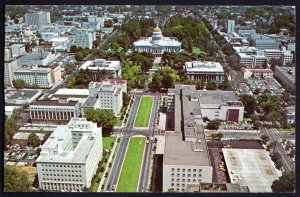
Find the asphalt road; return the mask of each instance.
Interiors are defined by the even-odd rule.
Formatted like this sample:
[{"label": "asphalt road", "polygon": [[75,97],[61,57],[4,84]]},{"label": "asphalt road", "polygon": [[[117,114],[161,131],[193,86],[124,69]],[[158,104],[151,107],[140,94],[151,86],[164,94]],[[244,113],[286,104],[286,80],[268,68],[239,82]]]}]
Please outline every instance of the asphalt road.
[{"label": "asphalt road", "polygon": [[140,96],[136,96],[133,105],[128,119],[127,124],[121,131],[121,135],[122,135],[118,151],[116,154],[115,159],[114,161],[104,189],[104,191],[113,191],[113,188],[114,184],[117,189],[117,185],[120,174],[122,168],[122,164],[124,159],[129,140],[131,136],[131,130],[134,124],[135,116],[137,112],[140,100],[141,100]]},{"label": "asphalt road", "polygon": [[279,134],[268,128],[262,127],[261,128],[261,134],[265,134],[265,135],[269,136],[270,140],[276,142],[275,151],[276,152],[278,152],[282,157],[283,167],[285,171],[295,171],[295,166],[290,158],[287,154],[287,153],[281,144],[281,138]]},{"label": "asphalt road", "polygon": [[150,140],[153,136],[154,134],[155,124],[158,112],[160,101],[159,97],[154,97],[154,100],[151,114],[149,126],[148,135],[148,143],[146,144],[146,148],[144,154],[143,160],[140,177],[138,188],[138,192],[147,192],[150,173],[151,161],[151,153],[153,146],[153,142]]}]

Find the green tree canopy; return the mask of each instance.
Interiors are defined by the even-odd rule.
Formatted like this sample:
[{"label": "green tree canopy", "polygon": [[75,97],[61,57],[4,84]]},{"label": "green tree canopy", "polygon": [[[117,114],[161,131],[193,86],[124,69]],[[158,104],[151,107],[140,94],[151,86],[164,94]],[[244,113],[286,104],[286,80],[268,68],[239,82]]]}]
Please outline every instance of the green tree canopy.
[{"label": "green tree canopy", "polygon": [[18,89],[22,89],[27,87],[29,85],[22,79],[18,79],[11,81],[13,82],[13,86]]},{"label": "green tree canopy", "polygon": [[285,171],[279,179],[274,181],[271,187],[273,192],[295,192],[296,188],[296,180],[295,171]]},{"label": "green tree canopy", "polygon": [[116,123],[117,119],[117,118],[111,110],[89,108],[85,110],[84,115],[87,119],[87,120],[95,122],[99,126],[101,126],[104,131],[111,131]]},{"label": "green tree canopy", "polygon": [[35,147],[39,146],[41,143],[41,139],[40,141],[38,137],[35,133],[31,133],[28,138],[27,143],[29,145]]},{"label": "green tree canopy", "polygon": [[31,184],[29,179],[27,178],[29,177],[28,173],[21,171],[18,170],[14,167],[9,166],[5,166],[4,169],[4,192],[30,192],[31,190]]},{"label": "green tree canopy", "polygon": [[206,129],[218,130],[220,125],[221,125],[221,122],[218,120],[212,120],[210,121],[209,121],[206,127]]},{"label": "green tree canopy", "polygon": [[206,86],[206,89],[209,90],[216,90],[217,89],[219,85],[217,81],[209,81]]}]

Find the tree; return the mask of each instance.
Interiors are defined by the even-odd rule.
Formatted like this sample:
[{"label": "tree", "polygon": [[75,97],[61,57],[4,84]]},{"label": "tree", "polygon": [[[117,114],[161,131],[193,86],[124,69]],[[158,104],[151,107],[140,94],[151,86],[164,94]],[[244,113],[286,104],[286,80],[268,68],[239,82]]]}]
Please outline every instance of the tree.
[{"label": "tree", "polygon": [[72,73],[76,68],[76,66],[72,64],[68,63],[64,66],[66,74],[68,75]]},{"label": "tree", "polygon": [[270,139],[269,136],[263,134],[262,136],[261,134],[261,140],[263,144],[266,144],[269,140]]},{"label": "tree", "polygon": [[218,120],[212,120],[210,121],[209,121],[206,127],[206,129],[218,130],[220,125],[221,125],[221,122]]},{"label": "tree", "polygon": [[275,152],[271,154],[270,155],[273,162],[274,162],[277,169],[281,169],[283,164],[282,161],[282,157],[279,153]]},{"label": "tree", "polygon": [[78,51],[78,50],[77,46],[74,46],[74,45],[70,47],[70,52],[73,53],[77,53]]},{"label": "tree", "polygon": [[296,188],[296,182],[295,171],[285,171],[279,179],[274,181],[271,187],[273,192],[295,192]]},{"label": "tree", "polygon": [[217,89],[219,84],[218,83],[217,81],[209,81],[206,86],[206,89],[209,90],[216,90]]},{"label": "tree", "polygon": [[38,137],[35,133],[31,133],[28,138],[27,142],[27,146],[28,145],[35,147],[39,146],[41,143],[41,139],[40,141]]},{"label": "tree", "polygon": [[75,55],[75,60],[78,61],[83,61],[83,54],[81,52],[77,52]]},{"label": "tree", "polygon": [[26,172],[17,170],[15,167],[7,166],[5,166],[4,169],[4,192],[30,192],[31,190],[31,186],[28,173]]},{"label": "tree", "polygon": [[249,95],[240,95],[240,99],[243,104],[245,108],[245,110],[249,116],[250,115],[253,114],[257,106],[257,105],[256,101],[254,97]]},{"label": "tree", "polygon": [[102,127],[103,130],[107,131],[111,131],[116,123],[117,122],[117,118],[113,112],[110,110],[89,108],[85,110],[84,116],[90,121],[96,122],[98,126]]},{"label": "tree", "polygon": [[13,86],[18,89],[22,89],[27,87],[29,85],[22,79],[18,79],[11,81],[13,82]]},{"label": "tree", "polygon": [[197,90],[202,89],[203,89],[205,84],[204,83],[202,80],[197,80],[196,83],[196,88]]},{"label": "tree", "polygon": [[169,188],[167,192],[175,192],[174,188]]}]

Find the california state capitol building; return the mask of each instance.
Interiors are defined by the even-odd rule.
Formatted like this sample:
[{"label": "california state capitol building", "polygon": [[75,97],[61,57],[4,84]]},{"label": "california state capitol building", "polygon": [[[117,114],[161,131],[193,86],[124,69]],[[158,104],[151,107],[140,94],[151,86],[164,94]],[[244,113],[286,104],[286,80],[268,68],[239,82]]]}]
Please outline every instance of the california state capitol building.
[{"label": "california state capitol building", "polygon": [[152,36],[153,37],[142,37],[137,41],[133,43],[135,52],[146,52],[151,53],[156,57],[162,57],[163,52],[180,52],[181,48],[181,44],[176,37],[164,37],[160,28],[157,26],[154,30]]}]

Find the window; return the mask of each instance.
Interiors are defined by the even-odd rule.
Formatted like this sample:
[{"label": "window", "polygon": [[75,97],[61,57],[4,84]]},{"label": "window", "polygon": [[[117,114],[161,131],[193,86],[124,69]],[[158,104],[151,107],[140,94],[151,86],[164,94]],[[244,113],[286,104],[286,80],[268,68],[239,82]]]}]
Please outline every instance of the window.
[{"label": "window", "polygon": [[196,174],[193,174],[194,179],[196,176]]},{"label": "window", "polygon": [[185,174],[182,174],[182,177],[185,177]]},{"label": "window", "polygon": [[180,182],[180,179],[178,177],[176,181],[179,182]]},{"label": "window", "polygon": [[191,172],[191,169],[188,169],[188,172]]},{"label": "window", "polygon": [[174,182],[174,178],[173,179],[172,177],[171,182]]},{"label": "window", "polygon": [[193,179],[193,183],[196,183],[196,179]]},{"label": "window", "polygon": [[181,176],[179,175],[181,174],[177,173],[177,177]]},{"label": "window", "polygon": [[181,169],[177,168],[177,172],[180,172],[180,170]]},{"label": "window", "polygon": [[188,177],[191,177],[191,174],[188,174]]},{"label": "window", "polygon": [[198,177],[201,178],[201,174],[199,174]]},{"label": "window", "polygon": [[182,187],[185,187],[185,184],[182,184]]},{"label": "window", "polygon": [[182,169],[182,172],[185,172],[185,169]]},{"label": "window", "polygon": [[203,172],[202,171],[202,169],[199,169],[199,173]]},{"label": "window", "polygon": [[185,182],[185,179],[182,179],[182,182]]},{"label": "window", "polygon": [[171,183],[171,186],[174,187],[174,183]]},{"label": "window", "polygon": [[193,169],[193,172],[196,173],[196,169]]},{"label": "window", "polygon": [[187,179],[187,182],[190,182],[190,179]]}]

